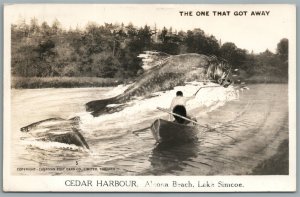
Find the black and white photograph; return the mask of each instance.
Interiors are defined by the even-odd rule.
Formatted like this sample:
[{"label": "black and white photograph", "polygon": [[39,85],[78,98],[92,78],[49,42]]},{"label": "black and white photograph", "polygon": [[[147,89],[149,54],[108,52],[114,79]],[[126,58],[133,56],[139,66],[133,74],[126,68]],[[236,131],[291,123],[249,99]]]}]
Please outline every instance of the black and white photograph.
[{"label": "black and white photograph", "polygon": [[4,6],[4,148],[3,191],[117,191],[182,192],[283,191],[296,191],[296,9],[295,5],[257,4],[236,5],[178,4],[13,4]]}]

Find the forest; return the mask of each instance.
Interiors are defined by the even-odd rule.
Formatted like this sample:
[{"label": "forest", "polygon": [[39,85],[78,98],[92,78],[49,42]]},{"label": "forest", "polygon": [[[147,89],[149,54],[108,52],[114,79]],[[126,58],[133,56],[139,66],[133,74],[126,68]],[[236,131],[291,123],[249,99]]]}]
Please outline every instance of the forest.
[{"label": "forest", "polygon": [[[206,34],[203,29],[197,28],[186,31],[178,31],[165,27],[161,29],[149,26],[137,27],[132,24],[116,24],[106,23],[102,25],[90,22],[85,28],[74,28],[64,29],[57,19],[51,24],[44,22],[40,23],[37,19],[33,18],[28,24],[24,21],[11,25],[11,67],[12,76],[16,79],[24,81],[16,87],[26,87],[21,85],[29,78],[36,79],[44,78],[67,79],[76,77],[87,79],[91,77],[98,78],[103,81],[96,86],[105,86],[104,80],[108,78],[110,84],[113,79],[124,80],[133,79],[142,73],[142,60],[137,56],[145,51],[158,51],[173,55],[187,53],[196,53],[208,55],[213,55],[225,59],[231,64],[233,69],[238,70],[240,75],[245,79],[250,79],[259,76],[263,77],[270,76],[275,79],[286,82],[288,77],[288,39],[284,38],[278,40],[276,52],[273,53],[267,49],[263,52],[258,54],[240,48],[231,42],[227,42],[223,43],[212,35]],[[276,80],[271,80],[268,82],[279,82]]]}]

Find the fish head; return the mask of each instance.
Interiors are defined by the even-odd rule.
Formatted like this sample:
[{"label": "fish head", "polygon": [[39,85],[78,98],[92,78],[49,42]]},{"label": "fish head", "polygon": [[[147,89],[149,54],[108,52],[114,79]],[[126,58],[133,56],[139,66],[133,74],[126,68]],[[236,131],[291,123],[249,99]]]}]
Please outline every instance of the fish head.
[{"label": "fish head", "polygon": [[29,132],[30,128],[29,130],[29,127],[23,127],[19,130],[22,132]]},{"label": "fish head", "polygon": [[230,85],[232,84],[233,80],[232,81],[231,66],[226,62],[222,61],[220,62],[216,62],[210,63],[210,64],[207,70],[207,75],[208,79],[226,88]]},{"label": "fish head", "polygon": [[233,81],[232,79],[232,75],[229,69],[228,71],[224,71],[222,77],[221,76],[218,80],[218,84],[226,88],[230,85],[231,85]]}]

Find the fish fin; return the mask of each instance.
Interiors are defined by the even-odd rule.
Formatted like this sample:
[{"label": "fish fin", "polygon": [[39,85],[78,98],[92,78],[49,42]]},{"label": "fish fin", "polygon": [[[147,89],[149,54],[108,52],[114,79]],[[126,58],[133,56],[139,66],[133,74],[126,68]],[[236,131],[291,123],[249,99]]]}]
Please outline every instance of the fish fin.
[{"label": "fish fin", "polygon": [[138,57],[142,59],[143,64],[142,66],[144,70],[148,70],[152,68],[162,64],[167,58],[171,56],[171,55],[168,54],[163,52],[151,51],[144,51],[144,53],[140,54]]},{"label": "fish fin", "polygon": [[103,113],[105,109],[108,104],[115,103],[116,99],[116,97],[111,98],[99,100],[91,101],[85,104],[86,110],[86,111],[91,112],[93,116],[97,116]]}]

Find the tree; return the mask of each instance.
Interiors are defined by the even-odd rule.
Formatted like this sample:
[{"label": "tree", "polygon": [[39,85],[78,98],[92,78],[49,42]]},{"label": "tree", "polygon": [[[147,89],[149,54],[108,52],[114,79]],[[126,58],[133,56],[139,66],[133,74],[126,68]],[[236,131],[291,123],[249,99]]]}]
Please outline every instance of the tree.
[{"label": "tree", "polygon": [[231,42],[227,42],[223,44],[220,49],[220,56],[225,59],[229,60],[227,61],[232,61],[233,58],[235,53],[236,53],[237,48],[235,44]]},{"label": "tree", "polygon": [[159,42],[153,44],[153,48],[158,51],[159,51],[174,55],[179,53],[180,49],[179,48],[180,44],[182,44],[182,40],[180,38],[177,34],[171,32],[172,29],[169,30],[169,31],[164,27],[162,31],[158,33]]},{"label": "tree", "polygon": [[220,47],[217,39],[213,36],[208,36],[210,37],[206,37],[205,41],[204,52],[205,54],[212,55],[219,55],[219,53]]},{"label": "tree", "polygon": [[59,21],[56,19],[50,27],[45,21],[40,26],[36,18],[32,18],[29,25],[23,20],[16,24],[11,25],[11,52],[12,76],[37,77],[66,76],[80,77],[78,76],[97,77],[121,77],[128,78],[135,77],[140,74],[142,62],[138,55],[147,50],[155,50],[174,55],[185,53],[195,53],[220,56],[228,61],[233,67],[233,69],[238,68],[248,74],[247,78],[252,74],[259,74],[264,75],[269,74],[288,77],[288,39],[284,38],[277,44],[276,55],[267,50],[260,54],[249,54],[246,50],[238,48],[234,43],[228,42],[221,45],[213,35],[206,35],[203,30],[197,29],[177,32],[165,27],[161,30],[153,29],[146,25],[142,27],[135,27],[131,23],[126,26],[119,24],[106,23],[102,25],[94,23],[90,23],[83,29],[67,30],[63,30]]},{"label": "tree", "polygon": [[217,55],[219,50],[219,46],[218,42],[215,38],[214,36],[206,36],[203,30],[199,29],[195,29],[192,31],[188,31],[185,39],[184,42],[187,48],[187,52],[192,53],[196,53],[208,55]]},{"label": "tree", "polygon": [[158,37],[159,39],[162,43],[166,43],[168,39],[167,37],[168,31],[164,26]]},{"label": "tree", "polygon": [[279,57],[281,61],[280,68],[281,71],[283,76],[288,76],[288,63],[289,65],[288,58],[288,39],[284,38],[283,39],[282,38],[278,44],[277,43],[277,48],[276,53],[277,51],[277,56]]},{"label": "tree", "polygon": [[197,53],[201,54],[202,53],[203,55],[203,49],[204,31],[203,31],[200,29],[195,29],[192,31],[189,30],[187,33],[187,36],[185,40],[185,43],[187,47],[187,52],[193,53]]},{"label": "tree", "polygon": [[55,19],[52,24],[52,28],[51,26],[52,32],[53,34],[57,34],[61,33],[61,23],[56,19]]},{"label": "tree", "polygon": [[284,61],[288,61],[288,39],[284,38],[282,39],[281,39],[279,43],[278,42],[276,51],[280,58]]},{"label": "tree", "polygon": [[44,37],[51,36],[52,33],[51,28],[48,24],[47,22],[43,22],[40,29],[41,29],[41,32]]},{"label": "tree", "polygon": [[231,42],[227,42],[223,44],[220,49],[220,56],[225,59],[235,68],[240,68],[243,63],[246,59],[246,57],[247,51],[239,48],[233,43]]},{"label": "tree", "polygon": [[40,29],[40,28],[38,24],[38,20],[36,18],[32,18],[30,21],[30,25],[29,30],[30,28],[30,34],[33,35],[39,33]]}]

